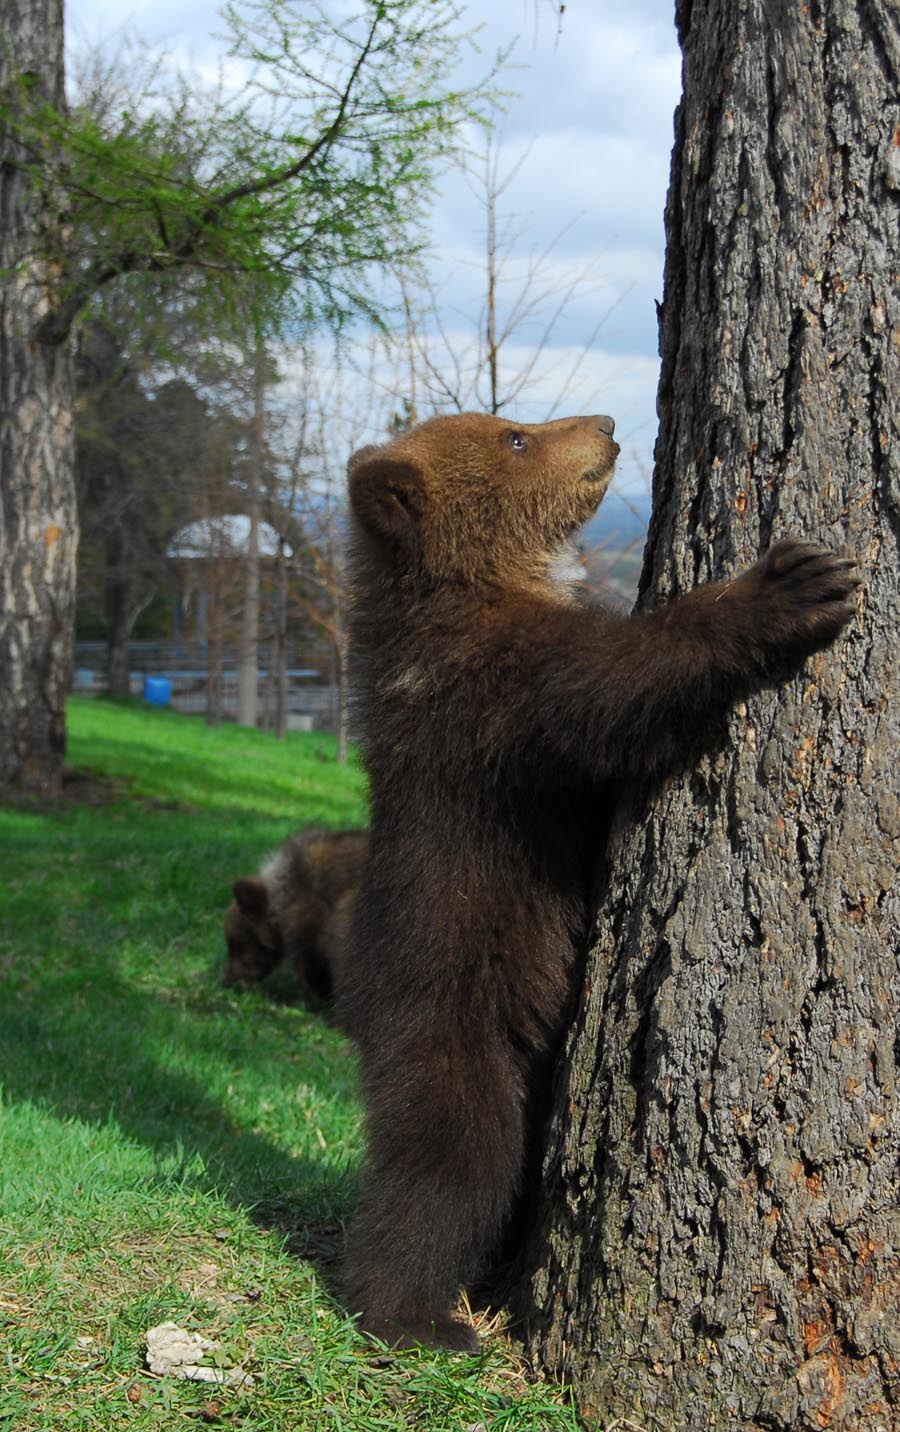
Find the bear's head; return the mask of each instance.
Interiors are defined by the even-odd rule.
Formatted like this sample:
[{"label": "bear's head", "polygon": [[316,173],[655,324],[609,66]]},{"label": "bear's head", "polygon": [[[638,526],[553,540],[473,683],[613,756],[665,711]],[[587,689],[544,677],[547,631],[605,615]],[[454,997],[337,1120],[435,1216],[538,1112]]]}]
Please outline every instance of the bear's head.
[{"label": "bear's head", "polygon": [[279,932],[271,917],[268,892],[265,883],[256,877],[236,880],[233,886],[234,898],[227,911],[224,924],[227,954],[223,983],[229,985],[239,982],[257,983],[266,977],[283,956],[283,943]]},{"label": "bear's head", "polygon": [[485,414],[457,414],[428,420],[382,446],[367,447],[352,455],[348,469],[351,508],[366,545],[376,551],[380,566],[404,576],[424,575],[433,580],[470,581],[501,579],[546,567],[572,533],[592,515],[609,485],[619,448],[613,440],[613,420],[604,416],[564,418],[543,424],[520,424]]}]

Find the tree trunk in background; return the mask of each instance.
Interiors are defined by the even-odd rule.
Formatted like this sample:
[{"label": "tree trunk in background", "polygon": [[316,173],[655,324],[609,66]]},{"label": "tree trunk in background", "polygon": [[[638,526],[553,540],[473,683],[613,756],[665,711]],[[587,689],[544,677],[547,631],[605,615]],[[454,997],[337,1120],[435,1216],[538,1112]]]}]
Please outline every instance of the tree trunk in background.
[{"label": "tree trunk in background", "polygon": [[227,582],[226,569],[229,561],[220,554],[205,564],[205,573],[207,604],[207,690],[206,725],[213,727],[221,725],[223,715],[224,695],[223,660],[224,635],[223,628]]},{"label": "tree trunk in background", "polygon": [[[0,341],[0,780],[51,795],[59,790],[65,746],[65,697],[70,680],[77,540],[73,428],[74,377],[70,343],[48,344],[37,337],[38,324],[55,303],[60,264],[34,258],[32,248],[61,225],[57,205],[44,205],[21,167],[22,153],[11,135],[0,133],[0,275]],[[5,0],[0,48],[0,90],[6,90],[17,73],[32,76],[31,95],[64,107],[63,0]]]},{"label": "tree trunk in background", "polygon": [[242,620],[238,677],[238,703],[237,720],[240,725],[256,727],[258,718],[259,646],[259,581],[260,573],[259,550],[259,512],[256,491],[248,498],[250,526],[245,557],[245,590]]},{"label": "tree trunk in background", "polygon": [[263,472],[265,429],[265,375],[266,355],[263,340],[259,337],[254,354],[254,414],[251,458],[248,471],[249,483],[247,503],[250,526],[245,562],[245,602],[242,621],[238,683],[238,724],[256,727],[258,714],[260,569],[259,541],[260,498]]},{"label": "tree trunk in background", "polygon": [[337,736],[336,759],[338,764],[345,764],[347,759],[349,732],[349,686],[348,637],[342,613],[339,623],[338,633],[335,643],[335,660],[337,687]]},{"label": "tree trunk in background", "polygon": [[895,1],[694,0],[679,9],[685,80],[667,210],[668,239],[654,510],[639,600],[645,606],[744,567],[782,534],[819,540],[856,554],[866,583],[859,617],[836,647],[809,664],[800,679],[735,715],[728,750],[669,787],[648,814],[623,810],[607,857],[596,944],[562,1073],[531,1283],[530,1348],[541,1365],[574,1381],[582,1411],[601,1422],[622,1416],[645,1428],[894,1431],[900,1426],[900,1120],[897,1019],[900,1002],[900,673],[896,664],[900,609],[900,16]]},{"label": "tree trunk in background", "polygon": [[287,732],[288,709],[287,662],[287,568],[284,539],[279,533],[276,582],[276,614],[273,662],[275,670],[276,690],[275,715],[275,732],[277,739],[284,740]]},{"label": "tree trunk in background", "polygon": [[129,668],[132,584],[127,568],[121,531],[115,530],[109,534],[106,546],[107,564],[106,590],[107,662],[108,694],[113,700],[126,700],[130,693]]}]

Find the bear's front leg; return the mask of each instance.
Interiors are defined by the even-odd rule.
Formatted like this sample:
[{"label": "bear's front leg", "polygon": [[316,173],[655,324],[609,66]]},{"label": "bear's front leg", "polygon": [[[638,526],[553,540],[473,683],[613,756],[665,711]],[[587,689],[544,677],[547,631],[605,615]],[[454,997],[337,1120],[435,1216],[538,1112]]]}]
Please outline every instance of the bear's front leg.
[{"label": "bear's front leg", "polygon": [[862,583],[854,560],[836,555],[820,545],[787,538],[778,542],[751,568],[732,582],[699,589],[684,601],[703,600],[703,594],[710,594],[719,610],[720,631],[725,641],[739,644],[737,655],[730,658],[739,667],[742,654],[749,681],[770,684],[792,675],[807,657],[831,644],[856,613],[855,592]]},{"label": "bear's front leg", "polygon": [[[833,642],[853,616],[860,579],[852,560],[836,556],[820,546],[786,539],[733,581],[702,585],[654,612],[619,620],[593,608],[546,611],[539,640],[534,622],[520,633],[509,620],[495,646],[516,652],[516,664],[509,662],[503,711],[502,741],[509,752],[530,752],[537,740],[573,768],[596,780],[653,780],[683,769],[720,741],[722,719],[737,702],[793,676],[805,659]],[[529,695],[515,709],[511,697],[516,681]]]}]

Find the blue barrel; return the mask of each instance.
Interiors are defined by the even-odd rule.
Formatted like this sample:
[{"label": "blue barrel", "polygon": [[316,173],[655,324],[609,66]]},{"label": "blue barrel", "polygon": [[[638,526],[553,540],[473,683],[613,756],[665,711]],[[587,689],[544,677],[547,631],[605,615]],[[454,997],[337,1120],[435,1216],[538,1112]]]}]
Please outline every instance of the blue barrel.
[{"label": "blue barrel", "polygon": [[168,678],[145,676],[143,687],[143,697],[146,702],[159,706],[169,706],[171,697],[171,682]]}]

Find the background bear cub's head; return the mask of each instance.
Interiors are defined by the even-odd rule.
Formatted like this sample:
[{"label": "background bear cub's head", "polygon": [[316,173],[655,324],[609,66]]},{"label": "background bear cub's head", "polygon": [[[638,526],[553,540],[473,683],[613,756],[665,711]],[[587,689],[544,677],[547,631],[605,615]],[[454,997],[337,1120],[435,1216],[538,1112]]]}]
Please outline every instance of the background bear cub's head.
[{"label": "background bear cub's head", "polygon": [[366,544],[376,547],[379,564],[399,573],[459,581],[508,576],[545,561],[594,512],[608,486],[619,450],[612,438],[613,419],[603,416],[566,418],[543,424],[517,424],[485,414],[458,414],[428,420],[382,446],[364,448],[351,457],[348,470],[351,507]]}]

